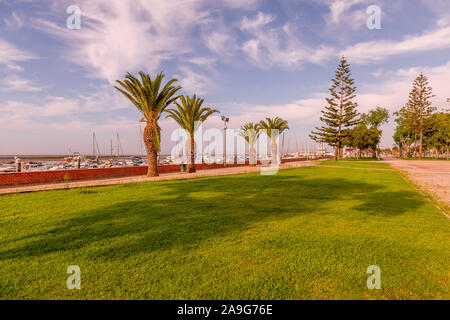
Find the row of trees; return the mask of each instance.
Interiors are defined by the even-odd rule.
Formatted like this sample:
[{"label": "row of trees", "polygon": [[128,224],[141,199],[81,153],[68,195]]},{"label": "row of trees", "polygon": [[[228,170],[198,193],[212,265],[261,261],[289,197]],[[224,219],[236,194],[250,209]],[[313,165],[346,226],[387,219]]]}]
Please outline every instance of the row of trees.
[{"label": "row of trees", "polygon": [[[326,99],[328,105],[323,109],[320,119],[324,124],[311,133],[310,137],[314,140],[335,147],[334,160],[339,160],[344,145],[359,149],[359,155],[364,150],[371,150],[375,158],[382,133],[380,126],[389,121],[389,113],[387,109],[379,107],[370,111],[366,114],[358,114],[357,109],[358,104],[354,102],[356,87],[350,72],[350,66],[343,56],[337,69],[330,88],[330,97]],[[450,132],[450,116],[449,111],[436,112],[437,108],[433,106],[431,100],[434,96],[426,76],[420,74],[415,80],[406,105],[398,111],[394,113],[397,126],[394,136],[394,140],[403,157],[417,157],[421,159],[425,150],[438,156],[445,151],[449,156]]]},{"label": "row of trees", "polygon": [[[143,137],[148,157],[148,177],[159,176],[157,162],[158,154],[161,149],[161,129],[158,122],[163,114],[177,122],[187,133],[190,140],[190,162],[188,166],[188,172],[195,172],[195,134],[201,123],[213,114],[220,111],[209,107],[203,107],[204,99],[197,97],[194,93],[193,97],[176,94],[181,90],[181,86],[176,86],[177,79],[172,79],[163,85],[164,74],[160,73],[153,81],[147,73],[139,72],[139,79],[128,72],[123,81],[117,80],[119,86],[115,86],[143,115],[141,122],[146,122]],[[249,144],[251,165],[256,165],[256,156],[254,146],[263,129],[271,139],[272,145],[272,160],[277,153],[276,136],[275,132],[281,133],[285,130],[289,129],[287,121],[277,117],[273,119],[269,118],[256,124],[248,123],[242,126],[240,133]]]},{"label": "row of trees", "polygon": [[412,90],[409,95],[409,99],[405,106],[395,113],[397,126],[394,135],[394,140],[402,157],[417,157],[421,160],[425,151],[432,152],[438,157],[445,151],[448,159],[450,139],[450,115],[449,110],[440,112],[437,112],[437,108],[433,106],[431,100],[435,95],[433,95],[432,88],[429,84],[428,78],[421,73],[414,81]]},{"label": "row of trees", "polygon": [[272,161],[276,161],[277,163],[280,161],[277,143],[277,137],[281,135],[284,131],[289,129],[288,122],[280,117],[276,117],[274,118],[266,118],[266,120],[262,120],[258,123],[249,122],[241,126],[240,131],[240,135],[245,139],[249,146],[249,162],[250,166],[255,166],[257,163],[257,159],[256,154],[255,145],[261,133],[264,131],[271,140],[271,149]]},{"label": "row of trees", "polygon": [[356,89],[355,82],[351,75],[350,66],[345,57],[342,57],[337,69],[330,88],[330,97],[326,99],[328,105],[323,110],[320,119],[324,124],[311,133],[310,138],[317,142],[325,143],[335,148],[334,157],[336,161],[340,159],[343,147],[346,146],[358,148],[360,154],[362,150],[371,149],[375,156],[381,138],[382,132],[379,128],[382,124],[387,122],[389,118],[389,113],[387,109],[379,107],[370,111],[366,114],[359,114],[357,110],[358,104],[354,101]]}]

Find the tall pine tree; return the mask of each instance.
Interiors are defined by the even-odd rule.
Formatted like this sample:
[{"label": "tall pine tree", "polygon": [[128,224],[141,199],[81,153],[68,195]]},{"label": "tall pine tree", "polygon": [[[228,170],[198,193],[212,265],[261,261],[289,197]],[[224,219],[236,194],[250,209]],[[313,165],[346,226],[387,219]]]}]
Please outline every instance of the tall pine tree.
[{"label": "tall pine tree", "polygon": [[354,79],[351,78],[350,66],[345,57],[342,57],[339,65],[336,71],[334,80],[332,78],[332,85],[329,89],[331,97],[326,99],[328,104],[322,112],[320,119],[324,124],[321,128],[316,127],[316,131],[311,132],[310,136],[314,141],[328,144],[329,145],[335,147],[335,161],[339,160],[343,142],[349,135],[351,128],[360,123],[359,114],[356,109],[358,105],[353,101],[355,97],[356,86],[354,86]]},{"label": "tall pine tree", "polygon": [[421,73],[415,80],[413,84],[413,88],[409,95],[409,100],[405,107],[405,114],[408,125],[408,127],[412,129],[415,135],[419,134],[419,159],[422,159],[423,137],[424,132],[429,125],[429,120],[436,108],[431,106],[431,99],[433,96],[432,89],[429,85],[428,78]]}]

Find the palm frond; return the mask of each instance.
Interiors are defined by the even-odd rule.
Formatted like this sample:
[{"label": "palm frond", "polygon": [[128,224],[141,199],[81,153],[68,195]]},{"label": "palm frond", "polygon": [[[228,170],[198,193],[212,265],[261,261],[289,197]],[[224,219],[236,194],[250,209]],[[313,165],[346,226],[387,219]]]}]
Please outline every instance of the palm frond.
[{"label": "palm frond", "polygon": [[171,118],[175,120],[181,127],[187,131],[190,136],[194,136],[194,135],[200,124],[207,120],[212,114],[219,112],[218,110],[212,108],[206,107],[202,107],[205,99],[198,98],[195,94],[191,97],[187,96],[180,96],[179,101],[175,102],[176,110],[175,108],[167,109],[166,112],[168,113],[167,118]]},{"label": "palm frond", "polygon": [[115,82],[119,85],[113,87],[124,95],[142,114],[147,122],[147,123],[151,123],[155,131],[153,136],[156,138],[155,145],[159,152],[160,149],[160,138],[159,127],[157,123],[164,111],[180,97],[175,94],[182,88],[179,86],[173,86],[177,79],[172,79],[167,82],[161,90],[161,85],[165,76],[162,72],[156,76],[154,80],[147,74],[142,71],[138,73],[140,79],[129,73],[127,73],[123,81],[119,80]]}]

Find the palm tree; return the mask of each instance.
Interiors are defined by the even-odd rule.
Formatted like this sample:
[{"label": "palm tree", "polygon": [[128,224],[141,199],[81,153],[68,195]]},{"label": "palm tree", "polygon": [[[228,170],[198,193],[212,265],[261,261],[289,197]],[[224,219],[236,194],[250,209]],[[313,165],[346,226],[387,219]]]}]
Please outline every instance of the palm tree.
[{"label": "palm tree", "polygon": [[276,155],[278,154],[277,149],[277,145],[276,141],[277,137],[283,133],[284,131],[289,129],[288,122],[280,117],[276,117],[272,119],[267,117],[265,122],[263,119],[259,124],[260,130],[266,130],[267,136],[271,139],[271,143],[272,151],[271,150],[272,157],[272,164],[276,164],[280,163],[279,154],[277,158]]},{"label": "palm tree", "polygon": [[255,148],[255,144],[260,135],[261,131],[260,132],[259,124],[254,124],[252,121],[241,126],[240,133],[241,136],[246,140],[249,145],[249,165],[253,167],[256,166],[257,162]]},{"label": "palm tree", "polygon": [[181,104],[177,102],[175,102],[177,109],[168,109],[167,112],[168,113],[167,118],[172,118],[188,133],[190,141],[190,162],[188,166],[188,173],[196,172],[195,165],[195,132],[206,119],[211,115],[220,111],[207,107],[202,107],[204,99],[197,98],[194,93],[193,97],[186,96],[181,96],[180,99]]},{"label": "palm tree", "polygon": [[160,128],[157,122],[166,108],[179,98],[176,94],[182,87],[173,85],[178,79],[173,79],[167,82],[161,90],[162,81],[165,76],[161,72],[153,81],[149,75],[139,71],[140,80],[128,72],[124,81],[116,81],[122,88],[115,86],[114,87],[130,100],[135,107],[142,113],[144,117],[141,121],[146,122],[146,126],[144,130],[143,138],[146,146],[148,157],[148,170],[147,177],[159,176],[157,163],[158,153],[160,150]]}]

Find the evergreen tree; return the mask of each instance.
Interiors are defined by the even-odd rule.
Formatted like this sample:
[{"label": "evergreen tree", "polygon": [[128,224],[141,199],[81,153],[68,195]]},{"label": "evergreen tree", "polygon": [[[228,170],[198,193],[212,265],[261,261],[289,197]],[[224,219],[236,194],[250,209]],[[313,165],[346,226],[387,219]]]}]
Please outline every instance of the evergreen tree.
[{"label": "evergreen tree", "polygon": [[421,73],[415,80],[413,84],[413,88],[409,95],[409,100],[406,105],[405,110],[405,115],[408,126],[413,131],[415,136],[419,133],[419,159],[422,159],[423,138],[424,132],[429,125],[429,120],[436,108],[431,106],[431,102],[430,100],[433,96],[432,89],[429,85],[428,78]]},{"label": "evergreen tree", "polygon": [[344,139],[349,136],[349,132],[351,128],[360,123],[359,115],[356,109],[358,104],[353,101],[355,97],[356,86],[354,86],[354,79],[351,78],[350,66],[344,56],[342,59],[336,71],[334,80],[332,78],[332,85],[329,89],[331,97],[326,99],[328,104],[322,112],[320,119],[324,124],[321,128],[316,127],[316,131],[311,132],[310,136],[314,141],[327,144],[331,146],[335,147],[335,160],[339,160],[340,154]]}]

